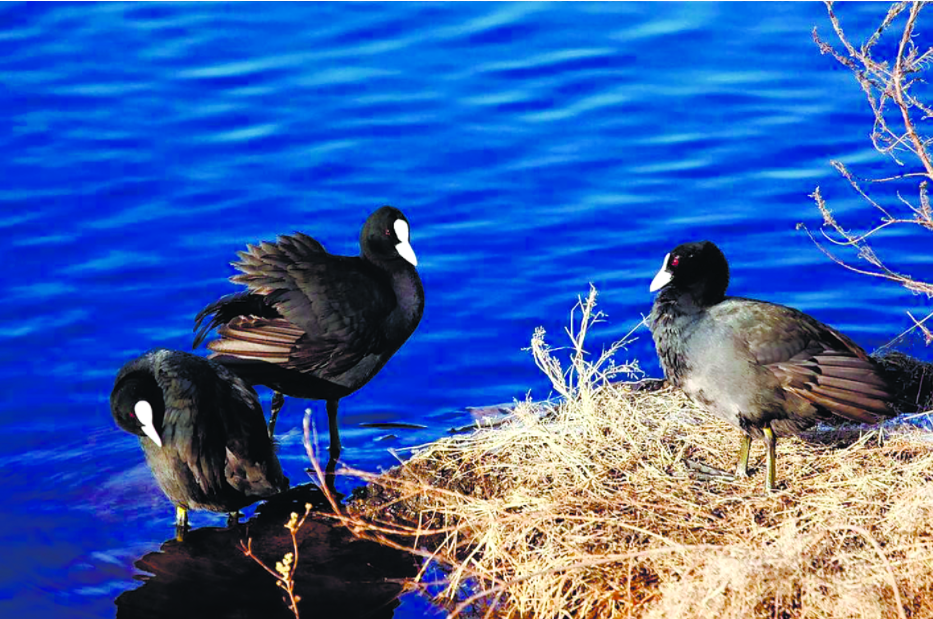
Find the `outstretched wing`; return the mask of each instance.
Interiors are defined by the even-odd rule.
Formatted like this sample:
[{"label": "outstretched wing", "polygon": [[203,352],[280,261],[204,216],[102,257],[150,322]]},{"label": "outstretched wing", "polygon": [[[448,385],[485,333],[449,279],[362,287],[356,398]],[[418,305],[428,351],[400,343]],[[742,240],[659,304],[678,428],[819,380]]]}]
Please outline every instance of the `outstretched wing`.
[{"label": "outstretched wing", "polygon": [[230,280],[246,285],[249,292],[219,301],[198,314],[198,325],[210,314],[214,315],[206,329],[216,326],[221,338],[210,343],[209,348],[219,354],[269,362],[327,379],[339,376],[369,354],[383,352],[388,346],[382,321],[397,305],[395,294],[383,275],[358,257],[335,256],[325,253],[319,244],[309,246],[310,237],[283,236],[276,242],[248,246],[234,265],[240,272]]}]

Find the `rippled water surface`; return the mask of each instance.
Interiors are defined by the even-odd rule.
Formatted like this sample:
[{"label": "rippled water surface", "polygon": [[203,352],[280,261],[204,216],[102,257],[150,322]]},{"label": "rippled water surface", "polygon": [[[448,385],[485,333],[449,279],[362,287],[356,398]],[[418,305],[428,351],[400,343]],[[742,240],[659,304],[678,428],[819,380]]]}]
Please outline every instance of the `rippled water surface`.
[{"label": "rippled water surface", "polygon": [[[0,5],[0,178],[0,258],[5,302],[0,309],[0,460],[3,469],[0,615],[13,617],[112,616],[116,595],[135,586],[133,562],[171,536],[172,507],[154,486],[136,439],[114,427],[107,402],[114,374],[125,361],[154,346],[189,349],[193,316],[203,305],[232,290],[230,261],[245,244],[300,229],[316,237],[333,253],[356,254],[359,229],[368,213],[387,202],[407,213],[426,293],[425,317],[415,334],[370,384],[341,403],[345,463],[372,471],[397,461],[390,451],[432,440],[470,419],[463,407],[549,395],[549,386],[523,349],[538,324],[559,344],[571,305],[594,282],[609,321],[591,342],[595,348],[628,331],[651,306],[648,283],[668,250],[685,239],[714,239],[732,260],[732,292],[794,305],[846,331],[870,349],[910,326],[903,310],[923,307],[923,299],[839,269],[818,252],[795,223],[818,227],[818,214],[808,196],[818,184],[838,214],[864,219],[869,215],[828,164],[838,158],[866,173],[894,168],[871,149],[869,110],[853,77],[818,52],[809,30],[830,31],[821,4],[390,4],[108,4]],[[898,269],[929,275],[933,258],[921,237],[892,233],[878,245]],[[290,399],[279,421],[282,460],[292,480],[305,479],[299,428],[304,402]],[[855,33],[870,32],[886,4],[841,6],[842,17]],[[628,351],[650,374],[659,372],[647,330]],[[361,423],[405,420],[429,426],[426,430],[377,430]],[[426,604],[408,595],[395,616],[422,617]],[[219,523],[218,517],[195,512],[194,526]],[[321,405],[313,404],[318,426],[326,424]]]}]

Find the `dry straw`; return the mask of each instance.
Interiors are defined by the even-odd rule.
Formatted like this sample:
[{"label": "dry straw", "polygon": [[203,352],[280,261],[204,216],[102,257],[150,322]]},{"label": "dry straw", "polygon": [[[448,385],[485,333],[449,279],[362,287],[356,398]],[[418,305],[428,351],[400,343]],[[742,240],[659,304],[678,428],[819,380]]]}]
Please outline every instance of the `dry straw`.
[{"label": "dry straw", "polygon": [[[670,390],[643,393],[605,379],[618,371],[604,354],[599,365],[590,362],[582,337],[595,320],[595,289],[578,306],[578,320],[571,330],[570,366],[564,370],[538,330],[531,350],[563,398],[556,404],[520,403],[508,423],[441,440],[416,452],[409,460],[381,477],[369,476],[368,496],[337,515],[358,534],[425,556],[422,582],[440,566],[444,581],[433,585],[434,597],[455,615],[507,617],[786,617],[933,617],[933,452],[921,431],[898,426],[813,431],[806,441],[786,438],[779,443],[779,489],[764,495],[762,466],[750,479],[727,482],[696,481],[683,463],[686,457],[727,469],[732,468],[740,432],[694,407],[681,393]],[[751,459],[761,461],[760,444]]]}]

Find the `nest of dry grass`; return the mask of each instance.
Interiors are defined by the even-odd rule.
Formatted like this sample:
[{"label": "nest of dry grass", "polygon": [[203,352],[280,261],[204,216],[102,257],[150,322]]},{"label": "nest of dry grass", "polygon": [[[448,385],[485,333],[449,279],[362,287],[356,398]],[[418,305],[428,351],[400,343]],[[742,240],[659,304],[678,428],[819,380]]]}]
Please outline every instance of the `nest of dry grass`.
[{"label": "nest of dry grass", "polygon": [[573,344],[570,368],[564,370],[538,332],[531,351],[564,397],[557,404],[520,403],[509,423],[432,443],[391,472],[371,479],[368,500],[354,502],[346,522],[360,534],[415,551],[443,569],[446,579],[436,597],[454,611],[501,617],[933,617],[933,453],[926,433],[900,425],[815,431],[804,440],[784,439],[778,445],[778,492],[764,494],[763,447],[756,442],[751,455],[759,470],[749,480],[698,482],[683,463],[689,457],[730,471],[734,467],[740,432],[695,407],[677,391],[639,392],[606,380],[621,368],[591,363],[582,345],[586,331],[596,318],[594,290],[581,304],[580,325],[569,330]]}]

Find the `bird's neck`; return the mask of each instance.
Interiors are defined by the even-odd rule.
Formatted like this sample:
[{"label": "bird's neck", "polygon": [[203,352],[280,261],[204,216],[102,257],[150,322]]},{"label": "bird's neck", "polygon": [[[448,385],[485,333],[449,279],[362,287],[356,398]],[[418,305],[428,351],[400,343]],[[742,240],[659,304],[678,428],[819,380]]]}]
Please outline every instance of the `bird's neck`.
[{"label": "bird's neck", "polygon": [[683,319],[691,320],[704,311],[709,304],[705,303],[697,291],[690,289],[681,289],[670,287],[666,287],[659,292],[655,299],[652,310],[652,315],[656,315],[658,319],[667,322],[679,321]]},{"label": "bird's neck", "polygon": [[391,273],[392,283],[398,302],[398,306],[405,322],[417,324],[422,314],[424,306],[424,292],[422,283],[417,271],[412,267],[397,270]]},{"label": "bird's neck", "polygon": [[665,376],[675,385],[680,386],[682,377],[687,371],[684,346],[697,321],[707,308],[690,290],[681,290],[674,288],[664,288],[656,297],[650,314],[648,323]]}]

